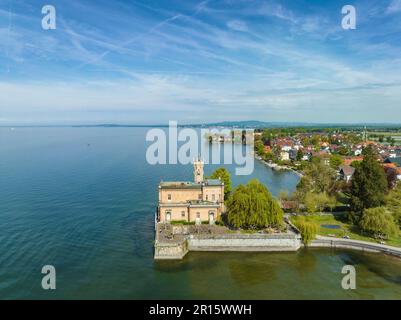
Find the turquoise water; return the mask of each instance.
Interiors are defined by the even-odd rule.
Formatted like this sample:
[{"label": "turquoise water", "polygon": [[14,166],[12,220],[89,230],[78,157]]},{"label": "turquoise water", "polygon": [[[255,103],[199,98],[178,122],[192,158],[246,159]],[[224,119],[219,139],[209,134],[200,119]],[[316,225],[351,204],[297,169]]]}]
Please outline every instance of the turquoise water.
[{"label": "turquoise water", "polygon": [[[201,298],[236,298],[275,299],[290,298],[389,298],[396,299],[401,297],[401,261],[384,255],[364,254],[350,251],[304,250],[294,253],[190,253],[183,261],[157,262],[153,261],[154,214],[157,198],[157,186],[160,180],[192,180],[192,167],[179,165],[151,166],[146,163],[145,156],[146,144],[145,140],[146,128],[15,128],[0,128],[0,299],[68,299]],[[289,172],[274,172],[256,161],[253,176],[259,178],[276,196],[281,189],[293,190],[299,178]],[[344,264],[355,264],[358,273],[357,290],[351,292],[340,289],[341,269]],[[57,290],[45,292],[41,287],[41,267],[48,264],[55,265],[57,272]],[[250,177],[233,176],[234,184],[246,182]],[[219,166],[209,166],[205,169],[207,174]],[[234,166],[229,166],[230,171],[234,173]]]}]

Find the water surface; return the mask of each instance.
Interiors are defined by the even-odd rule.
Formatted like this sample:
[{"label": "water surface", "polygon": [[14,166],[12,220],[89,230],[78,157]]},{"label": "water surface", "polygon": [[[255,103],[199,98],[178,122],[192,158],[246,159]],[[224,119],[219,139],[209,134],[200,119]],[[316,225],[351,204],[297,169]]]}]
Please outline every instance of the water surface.
[{"label": "water surface", "polygon": [[[192,298],[210,299],[215,298],[296,299],[323,298],[384,298],[399,299],[401,295],[401,264],[399,260],[387,256],[340,250],[302,250],[296,253],[191,253],[181,261],[153,261],[154,215],[157,198],[157,186],[160,180],[192,180],[192,167],[179,165],[155,166],[148,165],[145,158],[146,144],[145,140],[146,128],[14,128],[0,128],[0,299],[53,299],[58,298],[77,299]],[[299,177],[290,172],[274,172],[256,161],[253,176],[262,181],[275,196],[282,189],[294,190]],[[340,288],[341,269],[344,264],[354,264],[357,270],[357,290],[345,291]],[[57,288],[54,292],[41,290],[41,267],[46,264],[55,265],[57,272]],[[233,176],[233,184],[244,183],[252,177],[246,176]],[[206,174],[210,174],[218,165],[206,166]],[[233,173],[234,165],[227,167]]]}]

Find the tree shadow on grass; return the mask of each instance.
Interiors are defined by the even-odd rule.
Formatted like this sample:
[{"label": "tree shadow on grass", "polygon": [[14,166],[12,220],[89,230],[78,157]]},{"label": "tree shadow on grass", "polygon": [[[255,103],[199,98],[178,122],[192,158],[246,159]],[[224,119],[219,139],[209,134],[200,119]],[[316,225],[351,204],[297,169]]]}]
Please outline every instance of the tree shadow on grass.
[{"label": "tree shadow on grass", "polygon": [[347,224],[349,224],[349,221],[347,216],[345,212],[344,214],[333,214],[334,219],[339,222]]}]

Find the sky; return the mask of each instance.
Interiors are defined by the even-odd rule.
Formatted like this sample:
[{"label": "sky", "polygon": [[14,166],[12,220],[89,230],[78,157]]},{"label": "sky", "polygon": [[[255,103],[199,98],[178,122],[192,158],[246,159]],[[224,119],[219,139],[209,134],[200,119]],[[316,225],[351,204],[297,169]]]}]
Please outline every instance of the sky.
[{"label": "sky", "polygon": [[[216,0],[193,1],[119,0],[0,0],[0,125],[21,124],[93,124],[108,123],[131,124],[167,124],[170,119],[182,124],[227,121],[254,120],[280,122],[357,123],[401,123],[401,0],[324,1]],[[353,5],[356,10],[356,29],[343,30],[341,23],[343,16],[341,10],[344,5]],[[43,5],[53,5],[56,10],[56,30],[43,30],[41,20],[46,15],[41,13]]]}]

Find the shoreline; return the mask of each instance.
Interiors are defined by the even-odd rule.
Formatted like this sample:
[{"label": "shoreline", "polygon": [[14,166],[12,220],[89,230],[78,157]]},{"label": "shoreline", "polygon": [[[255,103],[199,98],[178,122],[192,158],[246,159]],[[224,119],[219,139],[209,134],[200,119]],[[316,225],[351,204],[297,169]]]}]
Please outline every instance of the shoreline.
[{"label": "shoreline", "polygon": [[259,156],[255,154],[255,159],[261,162],[266,166],[270,168],[275,171],[290,171],[294,173],[299,177],[302,178],[303,176],[303,174],[301,172],[297,171],[290,167],[286,166],[284,166],[273,163],[268,162],[264,160]]},{"label": "shoreline", "polygon": [[307,246],[303,245],[303,247],[320,248],[330,248],[337,249],[335,248],[349,249],[368,252],[376,253],[380,253],[390,255],[401,259],[401,248],[396,247],[387,245],[378,244],[370,242],[359,240],[346,239],[340,238],[336,238],[328,237],[317,235],[315,240],[314,240]]},{"label": "shoreline", "polygon": [[308,245],[303,244],[298,230],[289,222],[291,229],[284,233],[270,234],[199,234],[195,232],[191,232],[187,227],[182,226],[173,228],[172,232],[175,239],[163,239],[159,230],[160,223],[156,227],[156,234],[154,248],[154,260],[182,260],[190,251],[218,252],[297,252],[302,248],[315,248],[346,249],[374,253],[386,254],[401,259],[401,248],[358,240],[328,237],[317,235],[315,239]]},{"label": "shoreline", "polygon": [[154,248],[154,260],[182,260],[190,251],[217,252],[297,252],[302,245],[300,235],[293,232],[270,234],[220,234],[216,235],[189,233],[180,234],[176,239],[168,241],[159,238],[157,232]]},{"label": "shoreline", "polygon": [[296,253],[301,249],[315,248],[334,249],[345,249],[371,253],[385,254],[396,258],[401,259],[401,248],[390,246],[371,243],[363,241],[319,236],[308,245],[303,245],[298,237],[293,238],[288,235],[282,239],[266,238],[234,238],[228,239],[224,237],[206,238],[200,238],[193,235],[189,235],[180,241],[169,243],[165,243],[156,241],[154,259],[157,260],[182,260],[189,252],[240,252],[292,252]]}]

